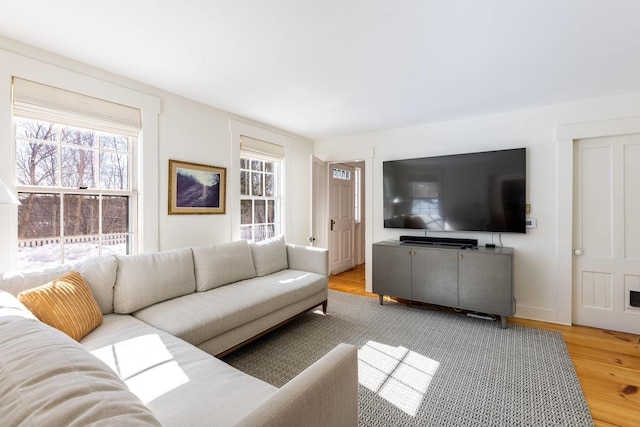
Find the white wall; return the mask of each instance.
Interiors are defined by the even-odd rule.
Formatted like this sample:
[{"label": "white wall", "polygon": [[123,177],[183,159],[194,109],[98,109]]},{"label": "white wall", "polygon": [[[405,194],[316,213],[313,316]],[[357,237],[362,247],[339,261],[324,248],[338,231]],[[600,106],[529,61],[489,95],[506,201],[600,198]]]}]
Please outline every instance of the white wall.
[{"label": "white wall", "polygon": [[[175,95],[162,94],[163,108],[159,123],[159,155],[160,187],[160,248],[164,250],[181,247],[227,242],[231,240],[230,219],[229,214],[221,215],[167,215],[168,184],[168,169],[167,164],[169,159],[200,163],[222,167],[229,169],[231,158],[230,138],[228,128],[228,114]],[[227,211],[235,199],[227,195]]]},{"label": "white wall", "polygon": [[[57,85],[68,89],[143,108],[143,119],[145,144],[153,140],[153,146],[145,147],[143,170],[143,222],[147,224],[144,230],[144,252],[182,247],[227,242],[232,239],[232,215],[240,213],[232,208],[240,202],[235,193],[227,191],[227,215],[168,215],[168,159],[174,159],[225,167],[228,171],[240,160],[232,158],[230,126],[231,119],[257,129],[263,129],[286,136],[290,142],[286,161],[288,177],[286,181],[285,222],[286,240],[292,243],[305,244],[309,233],[310,186],[309,159],[313,149],[313,141],[236,116],[230,113],[192,101],[109,73],[5,38],[0,38],[0,138],[0,178],[10,186],[14,179],[13,144],[11,132],[11,75]],[[0,271],[12,270],[15,265],[17,211],[15,207],[2,205],[0,209]],[[143,106],[136,105],[138,98],[152,104]],[[128,94],[134,101],[122,101],[123,94]],[[154,99],[157,104],[155,114],[152,106]]]},{"label": "white wall", "polygon": [[[284,132],[172,94],[162,93],[163,109],[159,119],[159,144],[160,184],[159,193],[160,206],[159,229],[161,250],[190,246],[204,245],[228,242],[239,238],[239,139],[232,140],[230,122],[241,123],[243,129],[255,131],[257,135],[277,135],[287,142],[285,152],[286,173],[285,182],[285,214],[283,231],[288,243],[307,244],[310,226],[309,219],[310,199],[309,188],[310,184],[309,159],[312,153],[313,141]],[[225,215],[167,215],[168,185],[168,159],[174,159],[225,167],[227,171],[227,202]],[[237,145],[232,150],[232,143]]]},{"label": "white wall", "polygon": [[[339,153],[346,145],[351,150],[370,150],[375,153],[371,168],[367,168],[367,179],[371,179],[371,190],[366,194],[367,202],[371,208],[366,211],[366,222],[373,225],[367,238],[367,288],[371,288],[371,243],[386,239],[397,239],[400,234],[410,234],[406,231],[383,229],[382,207],[382,161],[387,160],[521,147],[527,147],[527,164],[528,172],[527,195],[531,208],[530,218],[537,218],[538,228],[528,230],[526,235],[502,234],[502,244],[515,248],[515,294],[517,301],[517,316],[563,323],[570,322],[571,306],[558,297],[572,284],[558,278],[558,224],[558,172],[564,166],[557,164],[558,145],[555,135],[556,127],[569,124],[627,117],[640,115],[640,93],[631,94],[588,101],[465,119],[320,140],[315,143],[316,153]],[[491,242],[492,235],[487,233],[455,233],[454,236],[477,238],[481,244]]]}]

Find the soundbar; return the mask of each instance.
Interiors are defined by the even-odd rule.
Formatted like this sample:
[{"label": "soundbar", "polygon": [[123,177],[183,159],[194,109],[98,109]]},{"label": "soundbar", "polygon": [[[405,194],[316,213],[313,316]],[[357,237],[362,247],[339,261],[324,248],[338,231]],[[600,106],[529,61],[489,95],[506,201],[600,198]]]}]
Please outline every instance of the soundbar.
[{"label": "soundbar", "polygon": [[410,244],[441,246],[450,246],[464,248],[476,248],[478,244],[478,239],[452,238],[431,237],[421,236],[408,236],[400,236],[400,242]]}]

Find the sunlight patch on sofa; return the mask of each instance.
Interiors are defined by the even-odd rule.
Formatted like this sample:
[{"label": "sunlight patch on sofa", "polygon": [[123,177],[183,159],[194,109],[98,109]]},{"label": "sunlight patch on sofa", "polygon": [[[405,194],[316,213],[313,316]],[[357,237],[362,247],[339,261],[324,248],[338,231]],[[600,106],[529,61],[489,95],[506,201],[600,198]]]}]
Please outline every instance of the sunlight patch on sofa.
[{"label": "sunlight patch on sofa", "polygon": [[280,283],[284,284],[291,283],[302,280],[310,275],[308,272],[297,277],[294,277],[286,279],[278,280],[278,283]]},{"label": "sunlight patch on sofa", "polygon": [[136,395],[146,404],[188,382],[189,379],[176,361],[171,361],[153,367],[125,380],[125,382],[131,391]]},{"label": "sunlight patch on sofa", "polygon": [[394,347],[373,341],[369,341],[358,350],[359,379],[360,384],[406,413],[412,416],[416,415],[432,380],[441,362],[439,362],[403,347]]},{"label": "sunlight patch on sofa", "polygon": [[174,359],[171,353],[157,334],[149,334],[126,340],[92,351],[93,354],[107,364],[127,385],[131,391],[135,394],[146,404],[155,399],[188,382],[189,378]]}]

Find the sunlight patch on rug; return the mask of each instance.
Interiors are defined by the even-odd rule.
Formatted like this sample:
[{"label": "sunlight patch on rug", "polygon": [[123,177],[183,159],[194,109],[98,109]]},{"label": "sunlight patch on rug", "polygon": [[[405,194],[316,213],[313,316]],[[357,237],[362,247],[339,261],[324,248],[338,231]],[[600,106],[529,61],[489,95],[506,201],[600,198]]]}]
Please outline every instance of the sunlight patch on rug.
[{"label": "sunlight patch on rug", "polygon": [[358,350],[358,360],[359,380],[360,384],[376,394],[397,408],[411,416],[416,416],[432,380],[440,364],[438,361],[434,360],[401,346],[394,347],[373,341],[369,341]]}]

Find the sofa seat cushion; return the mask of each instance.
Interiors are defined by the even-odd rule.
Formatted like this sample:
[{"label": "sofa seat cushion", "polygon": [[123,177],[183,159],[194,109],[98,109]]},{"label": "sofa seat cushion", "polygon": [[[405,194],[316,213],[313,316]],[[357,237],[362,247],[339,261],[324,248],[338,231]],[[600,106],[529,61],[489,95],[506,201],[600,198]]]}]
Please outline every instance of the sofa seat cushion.
[{"label": "sofa seat cushion", "polygon": [[0,324],[0,409],[0,425],[7,426],[140,426],[161,426],[152,413],[105,364],[89,353],[86,349],[63,333],[35,319],[22,319]]},{"label": "sofa seat cushion", "polygon": [[185,296],[148,307],[133,314],[136,318],[178,337],[194,345],[198,345],[223,333],[323,291],[327,289],[327,276],[296,270],[282,270],[267,276],[241,281],[205,292]]},{"label": "sofa seat cushion", "polygon": [[229,426],[277,391],[275,387],[241,372],[195,347],[128,315],[111,314],[104,317],[103,325],[86,336],[81,342],[86,348],[112,368],[135,394],[149,407],[164,426]]}]

